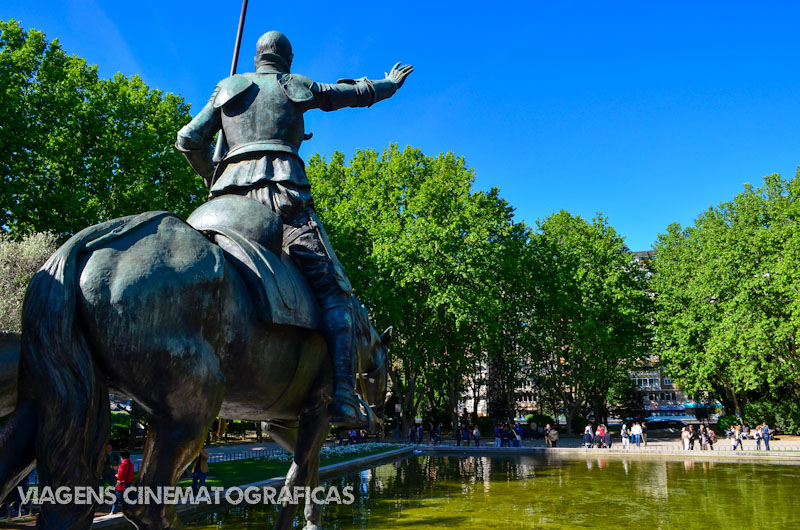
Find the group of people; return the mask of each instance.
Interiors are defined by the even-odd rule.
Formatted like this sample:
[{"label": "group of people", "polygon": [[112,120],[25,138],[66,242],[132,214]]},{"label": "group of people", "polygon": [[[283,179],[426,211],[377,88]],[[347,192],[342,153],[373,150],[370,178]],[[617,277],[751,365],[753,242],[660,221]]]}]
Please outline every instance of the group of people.
[{"label": "group of people", "polygon": [[[593,448],[611,448],[613,442],[611,433],[607,426],[603,424],[598,425],[597,430],[594,429],[592,424],[588,424],[584,430],[582,442],[587,449]],[[638,447],[647,446],[646,422],[635,422],[631,424],[623,423],[620,432],[620,436],[622,440],[623,449],[629,449],[632,443]]]},{"label": "group of people", "polygon": [[716,434],[713,430],[701,424],[696,430],[692,424],[682,428],[681,435],[681,446],[683,450],[694,450],[696,444],[700,450],[713,450],[716,442]]},{"label": "group of people", "polygon": [[338,428],[336,434],[339,447],[354,444],[366,443],[368,440],[368,434],[366,430],[362,429],[350,429]]},{"label": "group of people", "polygon": [[638,449],[643,445],[647,447],[647,429],[646,422],[642,421],[643,422],[634,422],[630,427],[627,423],[623,423],[621,430],[621,436],[624,449],[629,449],[631,444],[635,444]]},{"label": "group of people", "polygon": [[495,441],[495,447],[522,447],[523,430],[519,422],[514,425],[506,423],[508,424],[497,424],[494,431]]},{"label": "group of people", "polygon": [[751,429],[746,425],[733,425],[727,432],[728,437],[731,441],[732,450],[743,450],[743,441],[752,436],[756,443],[756,450],[761,450],[761,445],[763,440],[765,450],[770,451],[770,444],[771,430],[767,424],[764,422]]},{"label": "group of people", "polygon": [[457,431],[456,441],[458,446],[462,445],[466,446],[470,446],[470,440],[471,438],[476,448],[480,446],[480,438],[481,434],[477,425],[470,427],[469,424],[463,424]]},{"label": "group of people", "polygon": [[[612,437],[609,429],[604,424],[600,424],[595,431],[591,423],[585,427],[583,437],[583,444],[587,449],[592,447],[601,448],[611,448],[612,444]],[[627,438],[623,436],[623,441],[630,439],[630,433],[626,431],[627,425],[622,426],[623,435],[627,434]],[[628,443],[624,443],[626,448]]]}]

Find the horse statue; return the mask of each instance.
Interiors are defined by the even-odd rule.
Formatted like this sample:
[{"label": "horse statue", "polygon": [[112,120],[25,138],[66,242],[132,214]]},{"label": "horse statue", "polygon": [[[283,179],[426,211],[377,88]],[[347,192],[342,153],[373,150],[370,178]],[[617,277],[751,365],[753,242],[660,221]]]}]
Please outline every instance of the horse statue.
[{"label": "horse statue", "polygon": [[[318,486],[319,452],[330,429],[327,410],[332,383],[332,370],[324,339],[316,329],[316,311],[312,295],[280,246],[280,219],[259,202],[238,196],[208,202],[185,221],[168,212],[152,212],[113,220],[82,230],[57,250],[30,282],[25,299],[21,337],[7,334],[1,346],[13,366],[15,348],[20,348],[16,406],[0,434],[0,500],[37,465],[41,487],[100,487],[100,471],[110,429],[109,392],[132,399],[143,408],[150,424],[136,487],[171,487],[199,453],[210,425],[216,416],[269,422],[272,439],[294,455],[285,486]],[[362,398],[370,403],[373,428],[381,421],[386,394],[388,359],[386,349],[392,328],[380,335],[370,325],[365,309],[354,298],[356,365]],[[43,504],[37,523],[41,529],[86,529],[92,525],[95,505]],[[173,504],[125,504],[123,514],[141,530],[157,530],[180,527]],[[277,517],[276,529],[292,528],[298,505],[284,503]],[[321,505],[305,505],[306,529],[320,528]],[[6,413],[14,398],[0,396]],[[3,390],[14,392],[11,382]]]}]

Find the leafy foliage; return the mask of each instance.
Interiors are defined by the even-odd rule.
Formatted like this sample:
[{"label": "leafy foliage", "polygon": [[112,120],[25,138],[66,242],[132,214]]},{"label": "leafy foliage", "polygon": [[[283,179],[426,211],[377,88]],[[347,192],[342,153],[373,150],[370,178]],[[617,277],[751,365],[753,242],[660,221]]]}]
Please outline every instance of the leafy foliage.
[{"label": "leafy foliage", "polygon": [[34,233],[19,239],[14,239],[7,235],[0,233],[0,330],[21,332],[21,324],[22,306],[28,283],[33,276],[41,267],[47,259],[57,248],[55,237],[49,234],[41,233]]},{"label": "leafy foliage", "polygon": [[740,421],[739,417],[733,414],[730,414],[719,417],[717,423],[717,428],[722,431],[727,431],[733,426],[740,424],[741,419]]},{"label": "leafy foliage", "polygon": [[746,424],[753,426],[764,422],[773,427],[779,427],[789,434],[800,434],[800,404],[796,400],[775,402],[766,400],[748,402],[744,410],[744,419]]},{"label": "leafy foliage", "polygon": [[316,206],[329,231],[338,254],[347,269],[358,297],[373,311],[372,318],[382,327],[395,325],[396,335],[392,373],[393,388],[401,395],[405,422],[416,415],[422,401],[436,402],[443,396],[455,422],[455,409],[468,374],[480,376],[487,354],[495,344],[503,322],[502,311],[510,312],[508,305],[514,280],[509,274],[517,265],[518,250],[527,238],[527,228],[513,221],[512,209],[496,190],[475,193],[471,188],[475,176],[464,160],[448,153],[432,158],[411,147],[401,150],[392,145],[380,155],[372,150],[358,151],[347,165],[341,153],[335,153],[330,161],[315,155],[308,165],[308,174],[314,188]]},{"label": "leafy foliage", "polygon": [[538,223],[536,236],[532,240],[533,262],[539,264],[527,290],[535,292],[529,325],[535,342],[531,355],[534,377],[538,379],[542,393],[554,395],[554,401],[561,403],[569,426],[573,417],[588,406],[594,409],[595,421],[603,417],[612,388],[629,381],[628,372],[648,353],[651,300],[648,294],[648,275],[634,261],[634,257],[615,230],[600,216],[590,222],[562,210]]},{"label": "leafy foliage", "polygon": [[119,74],[108,80],[98,79],[96,66],[90,66],[81,58],[67,55],[56,40],[48,42],[43,33],[35,30],[25,31],[14,20],[0,23],[0,124],[0,143],[3,147],[0,165],[0,230],[16,235],[51,231],[61,239],[89,225],[113,218],[149,210],[168,210],[185,215],[205,197],[202,180],[196,176],[173,146],[176,131],[190,119],[189,107],[179,96],[148,88],[138,76],[129,77]]},{"label": "leafy foliage", "polygon": [[775,398],[788,385],[793,385],[800,376],[800,356],[798,352],[798,331],[800,325],[800,173],[788,182],[777,175],[766,176],[761,189],[749,185],[732,200],[710,208],[696,219],[695,225],[684,229],[674,223],[659,237],[652,285],[656,295],[655,348],[667,370],[691,395],[710,390],[740,416],[748,401],[763,396]]}]

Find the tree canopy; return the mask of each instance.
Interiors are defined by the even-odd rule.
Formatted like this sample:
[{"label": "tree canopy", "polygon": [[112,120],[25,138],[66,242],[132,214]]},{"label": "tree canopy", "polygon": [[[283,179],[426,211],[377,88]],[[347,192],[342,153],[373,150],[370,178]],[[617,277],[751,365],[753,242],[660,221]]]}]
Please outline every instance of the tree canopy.
[{"label": "tree canopy", "polygon": [[800,325],[800,173],[788,181],[775,174],[765,177],[763,187],[748,186],[732,200],[710,208],[697,218],[694,225],[686,228],[674,223],[657,241],[653,289],[656,295],[655,332],[655,350],[668,370],[689,393],[696,394],[709,391],[741,415],[748,401],[762,397],[775,397],[788,386],[795,386],[800,378],[800,356],[797,351]]},{"label": "tree canopy", "polygon": [[310,160],[307,171],[314,190],[316,206],[330,233],[333,243],[352,280],[356,294],[373,312],[373,319],[381,326],[394,325],[397,335],[392,376],[395,390],[401,395],[406,420],[414,417],[423,398],[434,402],[443,397],[452,415],[463,390],[465,374],[481,370],[486,339],[498,325],[501,310],[513,280],[508,274],[514,267],[516,253],[528,235],[524,225],[513,222],[513,210],[495,189],[488,192],[472,191],[474,176],[463,160],[449,153],[430,158],[417,149],[390,147],[381,154],[371,150],[358,151],[347,165],[341,153],[335,153],[329,162],[317,155]]},{"label": "tree canopy", "polygon": [[173,147],[176,131],[191,118],[188,105],[179,96],[148,88],[138,76],[129,77],[119,74],[110,79],[99,79],[96,67],[63,51],[57,40],[47,41],[44,34],[34,29],[25,31],[16,21],[0,22],[0,143],[0,230],[17,236],[35,232],[52,232],[61,239],[89,225],[113,218],[149,210],[166,210],[185,215],[205,198],[203,184]]},{"label": "tree canopy", "polygon": [[606,417],[609,394],[615,385],[629,383],[629,372],[648,354],[651,307],[646,271],[639,266],[621,236],[600,215],[590,222],[562,210],[539,222],[530,248],[539,272],[531,280],[537,292],[529,322],[536,346],[531,350],[532,376],[537,380],[543,396],[555,395],[554,401],[562,404],[569,429],[573,416],[591,407],[597,422]]}]

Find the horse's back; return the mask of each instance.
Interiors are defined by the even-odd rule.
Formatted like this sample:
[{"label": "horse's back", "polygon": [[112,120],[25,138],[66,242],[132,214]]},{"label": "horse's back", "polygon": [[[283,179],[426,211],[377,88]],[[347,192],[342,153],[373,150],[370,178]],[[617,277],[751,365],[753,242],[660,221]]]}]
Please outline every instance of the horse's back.
[{"label": "horse's back", "polygon": [[[79,313],[90,337],[94,355],[103,368],[112,386],[131,396],[142,383],[175,384],[170,380],[160,380],[159,369],[165,378],[171,377],[167,369],[171,366],[195,364],[219,372],[214,349],[219,337],[219,293],[229,273],[222,251],[177,217],[167,215],[154,218],[116,236],[89,246],[91,250],[84,255],[79,271]],[[241,297],[240,304],[247,304],[247,297]]]},{"label": "horse's back", "polygon": [[181,388],[219,387],[219,381],[223,382],[225,398],[221,414],[226,417],[253,419],[289,418],[297,415],[311,394],[326,382],[319,380],[320,369],[329,363],[325,342],[316,331],[294,326],[265,323],[257,318],[248,285],[223,251],[200,233],[173,215],[142,223],[116,237],[101,241],[83,259],[79,273],[80,314],[90,337],[94,354],[107,377],[111,388],[131,397],[148,409],[163,403],[177,413],[180,407],[191,409],[190,404],[176,403],[182,395]]}]

